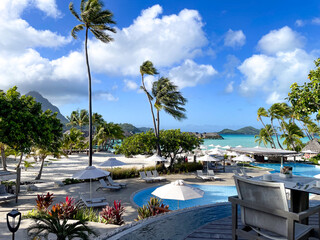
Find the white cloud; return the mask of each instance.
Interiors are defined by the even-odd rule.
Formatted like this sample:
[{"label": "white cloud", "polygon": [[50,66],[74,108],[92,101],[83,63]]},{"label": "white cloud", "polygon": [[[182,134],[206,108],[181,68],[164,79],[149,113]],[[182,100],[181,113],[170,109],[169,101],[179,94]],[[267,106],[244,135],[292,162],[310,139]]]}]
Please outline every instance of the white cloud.
[{"label": "white cloud", "polygon": [[304,38],[298,33],[294,31],[290,28],[286,26],[282,28],[277,30],[273,30],[271,31],[267,34],[262,37],[258,43],[258,48],[262,53],[269,54],[275,54],[281,51],[283,52],[296,50],[294,49],[303,47]]},{"label": "white cloud", "polygon": [[37,8],[38,8],[47,14],[47,16],[53,17],[56,18],[60,16],[61,16],[61,12],[57,9],[56,1],[54,0],[34,0]]},{"label": "white cloud", "polygon": [[266,97],[268,103],[286,98],[291,86],[294,82],[301,84],[306,81],[309,70],[313,68],[313,59],[317,58],[301,49],[295,49],[294,51],[282,52],[278,52],[275,56],[255,55],[245,60],[239,68],[240,72],[244,75],[244,79],[240,85],[240,89],[244,94],[249,95],[259,94],[263,93]]},{"label": "white cloud", "polygon": [[189,59],[186,59],[183,64],[177,67],[172,68],[169,72],[169,78],[180,88],[189,87],[193,87],[199,84],[204,83],[210,80],[213,76],[217,74],[217,71],[210,65],[199,65],[197,64],[193,61]]},{"label": "white cloud", "polygon": [[124,81],[125,85],[125,89],[130,90],[135,90],[139,87],[137,83],[131,80],[129,80],[125,79]]},{"label": "white cloud", "polygon": [[236,56],[232,55],[228,55],[226,64],[224,64],[224,72],[223,74],[228,78],[232,78],[236,76],[235,72],[236,68],[240,65],[241,62],[240,61]]},{"label": "white cloud", "polygon": [[115,97],[110,93],[108,92],[104,92],[101,91],[93,93],[93,97],[96,99],[110,101],[117,101],[120,99],[116,97]]},{"label": "white cloud", "polygon": [[224,45],[235,48],[233,47],[240,47],[244,45],[246,41],[246,37],[243,32],[242,30],[234,31],[231,29],[229,29],[225,36],[224,41]]},{"label": "white cloud", "polygon": [[207,45],[208,41],[202,29],[203,25],[200,15],[197,11],[185,9],[178,14],[174,14],[160,17],[162,10],[160,5],[155,5],[141,12],[141,16],[134,20],[133,24],[126,28],[118,29],[114,36],[114,42],[107,44],[102,43],[97,40],[91,40],[89,43],[90,56],[95,60],[92,64],[93,70],[104,73],[136,76],[139,75],[139,68],[142,63],[147,60],[152,61],[157,68],[166,67],[170,67],[174,64],[177,64],[187,58],[192,58],[202,52],[202,47]]},{"label": "white cloud", "polygon": [[320,25],[320,18],[313,18],[312,21],[313,24]]},{"label": "white cloud", "polygon": [[229,82],[225,90],[226,93],[232,93],[234,90],[234,86],[233,88],[234,82],[235,81],[230,81],[232,82]]},{"label": "white cloud", "polygon": [[300,19],[299,19],[295,21],[295,25],[298,27],[301,27],[305,25],[305,21],[304,21]]},{"label": "white cloud", "polygon": [[268,97],[266,101],[266,103],[271,105],[275,103],[284,102],[284,97],[283,99],[277,91],[275,91],[271,93]]}]

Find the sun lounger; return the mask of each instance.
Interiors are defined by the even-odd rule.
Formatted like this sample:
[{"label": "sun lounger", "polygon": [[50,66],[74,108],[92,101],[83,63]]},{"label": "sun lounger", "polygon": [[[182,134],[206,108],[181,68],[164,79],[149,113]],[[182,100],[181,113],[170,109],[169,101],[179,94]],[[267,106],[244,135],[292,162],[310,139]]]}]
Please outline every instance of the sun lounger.
[{"label": "sun lounger", "polygon": [[159,181],[163,180],[163,177],[158,177],[160,176],[157,177],[152,174],[151,171],[147,171],[146,173],[148,178],[151,178],[155,180],[153,181]]},{"label": "sun lounger", "polygon": [[96,191],[100,190],[101,189],[105,190],[106,189],[114,190],[118,190],[122,188],[119,186],[115,186],[107,185],[107,184],[103,179],[99,179],[99,181],[101,185],[101,186],[96,189]]},{"label": "sun lounger", "polygon": [[205,181],[206,180],[211,180],[213,179],[209,176],[208,175],[204,175],[202,171],[201,170],[197,170],[197,178],[199,178]]},{"label": "sun lounger", "polygon": [[237,170],[232,170],[235,176],[240,176]]},{"label": "sun lounger", "polygon": [[223,179],[215,175],[213,170],[208,170],[208,175],[215,180],[220,180],[220,181]]},{"label": "sun lounger", "polygon": [[16,195],[15,194],[7,193],[5,185],[1,184],[0,187],[0,201],[4,201],[12,199],[16,199]]},{"label": "sun lounger", "polygon": [[152,172],[154,177],[156,177],[160,179],[161,182],[162,180],[164,181],[168,180],[164,177],[159,176],[158,172],[156,171],[158,170],[153,170]]},{"label": "sun lounger", "polygon": [[104,207],[109,204],[106,199],[107,198],[102,197],[89,199],[84,197],[85,196],[80,195],[80,198],[82,202],[87,206],[85,207]]},{"label": "sun lounger", "polygon": [[243,177],[248,178],[252,178],[252,176],[247,175],[247,174],[244,168],[239,170],[242,172]]},{"label": "sun lounger", "polygon": [[146,172],[141,171],[143,172],[139,172],[140,176],[141,179],[146,181],[147,182],[153,182],[154,180],[154,178],[147,177],[145,173]]},{"label": "sun lounger", "polygon": [[122,183],[114,182],[112,178],[109,176],[107,176],[107,179],[111,186],[122,187],[126,187],[126,184]]}]

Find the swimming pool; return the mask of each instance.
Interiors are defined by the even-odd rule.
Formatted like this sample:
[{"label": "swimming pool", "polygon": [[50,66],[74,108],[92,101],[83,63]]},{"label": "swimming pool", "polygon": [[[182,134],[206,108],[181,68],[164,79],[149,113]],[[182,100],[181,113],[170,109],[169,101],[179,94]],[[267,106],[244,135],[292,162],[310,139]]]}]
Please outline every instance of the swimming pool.
[{"label": "swimming pool", "polygon": [[[237,195],[237,192],[235,186],[223,186],[205,185],[201,185],[191,184],[191,186],[199,188],[205,192],[203,197],[201,198],[184,201],[179,201],[179,208],[181,209],[195,206],[211,204],[221,202],[228,202],[228,197],[233,195]],[[150,198],[151,197],[155,197],[151,193],[160,186],[157,186],[149,188],[140,191],[134,195],[133,200],[138,206],[146,205]],[[178,209],[178,201],[172,200],[163,199],[163,204],[168,205],[170,210],[174,210]]]},{"label": "swimming pool", "polygon": [[[286,162],[285,164],[284,162],[284,166],[291,166],[293,169],[293,171],[292,171],[294,175],[297,175],[309,177],[313,177],[318,174],[320,174],[320,167],[316,165],[307,164],[290,162]],[[280,164],[278,163],[254,163],[253,165],[261,167],[270,168],[274,169],[275,170],[270,173],[275,173],[280,172]]]}]

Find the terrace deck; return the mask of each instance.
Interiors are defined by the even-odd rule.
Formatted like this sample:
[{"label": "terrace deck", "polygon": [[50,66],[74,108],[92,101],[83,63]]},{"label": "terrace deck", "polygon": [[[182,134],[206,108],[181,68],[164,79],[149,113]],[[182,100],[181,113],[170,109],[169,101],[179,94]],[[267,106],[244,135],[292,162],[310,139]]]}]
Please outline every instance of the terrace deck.
[{"label": "terrace deck", "polygon": [[[222,239],[226,240],[230,240],[232,239],[231,228],[232,224],[232,220],[231,216],[225,218],[214,221],[203,226],[199,228],[195,231],[185,238],[185,240],[218,240]],[[317,226],[318,224],[318,215],[316,214],[309,217],[309,224]],[[240,213],[239,215],[238,223],[241,228],[241,224]],[[309,238],[310,240],[313,239],[319,239],[317,238]],[[238,240],[244,240],[242,239],[238,238],[240,239]]]}]

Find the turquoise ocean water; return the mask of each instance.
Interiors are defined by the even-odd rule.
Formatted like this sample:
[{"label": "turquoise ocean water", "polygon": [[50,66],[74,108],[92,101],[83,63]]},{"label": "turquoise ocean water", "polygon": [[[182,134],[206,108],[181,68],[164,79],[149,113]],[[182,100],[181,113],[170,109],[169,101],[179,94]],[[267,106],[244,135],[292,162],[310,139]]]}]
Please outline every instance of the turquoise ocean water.
[{"label": "turquoise ocean water", "polygon": [[[258,145],[258,143],[255,143],[255,140],[254,135],[220,135],[225,139],[205,139],[203,145],[207,146],[209,150],[210,149],[215,147],[210,147],[208,146],[212,144],[215,145],[219,145],[224,146],[228,145],[232,147],[236,147],[236,146],[240,145],[243,147],[254,147]],[[303,142],[305,143],[309,141],[309,139],[307,138],[303,138],[302,141]],[[274,136],[274,140],[276,143],[276,139]],[[262,143],[261,147],[265,147]],[[280,142],[282,143],[282,141],[280,138]]]}]

